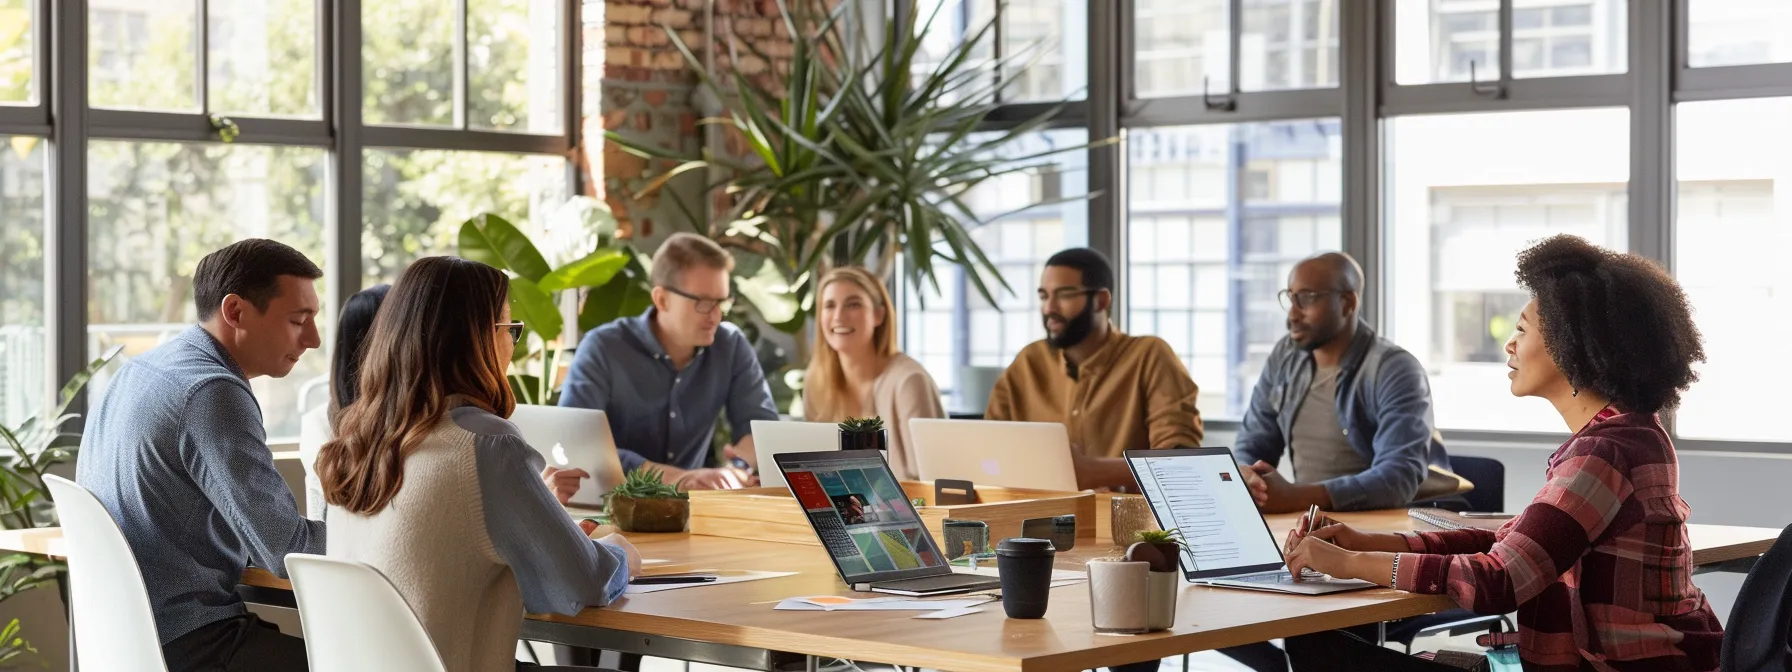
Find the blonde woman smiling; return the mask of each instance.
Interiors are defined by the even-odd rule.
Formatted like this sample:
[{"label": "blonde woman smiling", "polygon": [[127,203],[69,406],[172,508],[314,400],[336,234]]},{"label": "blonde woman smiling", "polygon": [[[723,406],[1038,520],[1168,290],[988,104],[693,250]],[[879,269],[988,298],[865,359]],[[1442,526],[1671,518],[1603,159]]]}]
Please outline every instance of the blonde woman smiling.
[{"label": "blonde woman smiling", "polygon": [[826,274],[820,286],[816,335],[804,388],[803,407],[806,419],[818,422],[838,422],[850,417],[881,416],[889,433],[889,463],[899,479],[917,479],[918,469],[907,425],[909,418],[945,418],[938,388],[920,363],[897,351],[895,309],[887,289],[879,279],[863,268],[843,267]]}]

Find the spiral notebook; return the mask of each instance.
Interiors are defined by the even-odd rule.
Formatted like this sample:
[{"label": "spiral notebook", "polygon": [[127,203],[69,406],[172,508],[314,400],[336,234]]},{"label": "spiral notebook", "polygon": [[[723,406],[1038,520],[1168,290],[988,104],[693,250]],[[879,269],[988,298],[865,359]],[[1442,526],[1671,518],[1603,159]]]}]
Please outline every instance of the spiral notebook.
[{"label": "spiral notebook", "polygon": [[1453,512],[1438,508],[1416,507],[1407,509],[1410,518],[1442,530],[1452,530],[1468,528],[1475,528],[1489,530],[1497,530],[1508,521],[1511,517],[1493,518],[1465,518]]}]

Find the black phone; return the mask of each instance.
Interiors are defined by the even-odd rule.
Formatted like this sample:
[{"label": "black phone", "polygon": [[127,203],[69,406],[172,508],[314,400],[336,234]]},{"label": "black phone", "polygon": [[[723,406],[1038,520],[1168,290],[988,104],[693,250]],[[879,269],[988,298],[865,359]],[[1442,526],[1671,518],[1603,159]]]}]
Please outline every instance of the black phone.
[{"label": "black phone", "polygon": [[646,576],[636,577],[629,582],[633,585],[660,585],[694,583],[706,583],[716,581],[718,577],[714,574],[676,574],[674,575]]}]

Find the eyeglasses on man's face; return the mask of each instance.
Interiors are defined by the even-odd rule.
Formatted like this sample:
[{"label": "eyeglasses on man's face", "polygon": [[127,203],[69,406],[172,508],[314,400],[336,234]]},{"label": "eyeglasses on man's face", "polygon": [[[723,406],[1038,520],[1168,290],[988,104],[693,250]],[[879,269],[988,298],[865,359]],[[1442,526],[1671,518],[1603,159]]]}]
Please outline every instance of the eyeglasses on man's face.
[{"label": "eyeglasses on man's face", "polygon": [[1278,297],[1280,303],[1284,311],[1291,308],[1305,309],[1316,305],[1323,299],[1344,293],[1336,290],[1328,291],[1314,291],[1310,290],[1294,291],[1284,289],[1279,292]]},{"label": "eyeglasses on man's face", "polygon": [[518,321],[497,323],[497,327],[501,329],[507,329],[514,343],[520,343],[526,330],[526,326],[524,322]]},{"label": "eyeglasses on man's face", "polygon": [[667,284],[664,289],[676,295],[687,299],[693,302],[695,311],[699,314],[710,314],[719,308],[722,313],[727,313],[731,311],[735,301],[734,297],[720,298],[722,299],[701,297],[687,292]]},{"label": "eyeglasses on man's face", "polygon": [[1096,293],[1101,290],[1082,287],[1062,287],[1049,292],[1043,289],[1038,292],[1038,297],[1041,303],[1067,303],[1075,299]]}]

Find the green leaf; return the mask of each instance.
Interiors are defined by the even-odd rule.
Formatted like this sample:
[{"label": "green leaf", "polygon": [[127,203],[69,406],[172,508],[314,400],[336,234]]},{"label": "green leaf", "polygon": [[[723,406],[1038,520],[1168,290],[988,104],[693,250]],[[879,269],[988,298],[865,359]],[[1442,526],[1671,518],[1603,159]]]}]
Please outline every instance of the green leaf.
[{"label": "green leaf", "polygon": [[512,277],[509,282],[509,292],[513,319],[524,322],[528,330],[541,336],[544,341],[551,341],[559,337],[564,328],[563,321],[552,296],[534,282],[524,277]]},{"label": "green leaf", "polygon": [[652,303],[646,268],[638,259],[630,257],[622,271],[615,274],[608,283],[593,289],[587,294],[579,316],[580,331],[589,331],[620,318],[637,316],[645,312]]},{"label": "green leaf", "polygon": [[556,292],[573,288],[597,287],[606,284],[622,269],[626,266],[629,259],[628,253],[614,248],[598,250],[578,260],[569,263],[552,271],[540,281],[540,288],[548,292]]},{"label": "green leaf", "polygon": [[766,322],[774,325],[790,322],[799,318],[798,304],[790,281],[784,278],[774,264],[765,264],[752,276],[736,277],[735,282],[740,295],[751,303]]},{"label": "green leaf", "polygon": [[462,257],[490,265],[496,268],[508,271],[538,284],[551,270],[545,259],[528,237],[503,217],[488,213],[475,216],[463,223],[459,233],[459,252]]}]

